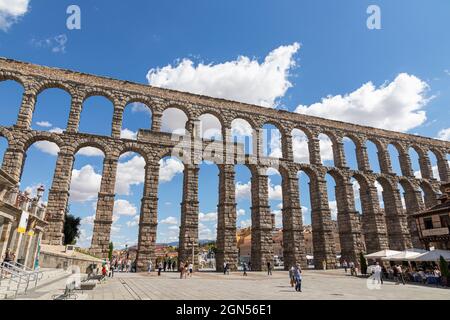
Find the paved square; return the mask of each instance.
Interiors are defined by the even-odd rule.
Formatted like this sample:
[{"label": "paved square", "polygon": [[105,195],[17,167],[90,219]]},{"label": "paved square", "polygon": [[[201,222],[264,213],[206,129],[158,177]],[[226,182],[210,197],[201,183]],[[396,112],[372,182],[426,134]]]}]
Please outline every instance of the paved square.
[{"label": "paved square", "polygon": [[441,288],[417,285],[396,285],[391,282],[387,282],[378,290],[370,290],[367,286],[367,280],[346,275],[343,270],[332,270],[330,271],[305,271],[303,281],[303,293],[298,293],[290,286],[287,272],[277,271],[270,277],[263,273],[249,273],[248,277],[243,277],[241,273],[233,273],[228,276],[216,273],[196,273],[192,278],[179,279],[179,273],[164,273],[159,277],[155,274],[124,274],[116,273],[114,278],[100,285],[93,291],[85,292],[85,298],[93,300],[115,299],[126,300],[236,300],[244,299],[253,300],[289,300],[316,299],[337,300],[341,299],[350,300],[398,299],[437,300],[450,300],[450,290]]}]

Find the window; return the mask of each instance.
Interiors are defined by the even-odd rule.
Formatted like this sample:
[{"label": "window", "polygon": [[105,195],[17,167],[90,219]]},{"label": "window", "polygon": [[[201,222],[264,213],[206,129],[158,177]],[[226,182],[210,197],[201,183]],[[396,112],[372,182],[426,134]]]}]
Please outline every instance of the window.
[{"label": "window", "polygon": [[443,228],[450,227],[450,216],[446,214],[447,215],[441,215],[440,217],[441,227]]},{"label": "window", "polygon": [[425,228],[426,230],[433,229],[432,217],[431,219],[431,217],[429,218],[424,218],[423,222],[424,221]]}]

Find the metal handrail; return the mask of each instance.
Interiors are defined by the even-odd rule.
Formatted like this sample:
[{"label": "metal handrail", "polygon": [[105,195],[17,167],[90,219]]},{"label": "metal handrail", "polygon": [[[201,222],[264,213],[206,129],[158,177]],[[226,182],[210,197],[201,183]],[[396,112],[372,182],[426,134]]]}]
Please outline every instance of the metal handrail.
[{"label": "metal handrail", "polygon": [[[16,298],[21,288],[21,285],[25,285],[24,294],[26,294],[29,287],[30,281],[34,281],[34,287],[36,287],[39,280],[43,278],[43,273],[38,271],[34,271],[32,272],[23,270],[16,266],[12,264],[7,262],[3,262],[0,267],[1,272],[0,283],[5,279],[9,279],[7,290],[10,291],[14,291],[14,290],[10,290],[12,282],[17,283],[16,287],[15,287],[15,291],[14,296]],[[4,277],[3,274],[5,273],[9,274],[9,277]]]}]

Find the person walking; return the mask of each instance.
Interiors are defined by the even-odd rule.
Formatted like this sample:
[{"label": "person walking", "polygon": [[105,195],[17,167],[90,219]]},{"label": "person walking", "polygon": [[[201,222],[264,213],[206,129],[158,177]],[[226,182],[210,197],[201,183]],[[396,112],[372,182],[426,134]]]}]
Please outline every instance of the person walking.
[{"label": "person walking", "polygon": [[247,265],[244,261],[243,266],[243,276],[247,276]]},{"label": "person walking", "polygon": [[272,266],[270,261],[267,262],[267,267],[268,275],[272,275]]},{"label": "person walking", "polygon": [[404,286],[406,284],[405,281],[403,271],[401,266],[399,265],[397,265],[398,273],[399,282],[400,280]]},{"label": "person walking", "polygon": [[302,273],[301,269],[299,265],[298,264],[295,268],[294,272],[295,282],[295,290],[298,292],[302,292]]},{"label": "person walking", "polygon": [[172,269],[175,273],[176,269],[176,263],[175,259],[172,263]]},{"label": "person walking", "polygon": [[377,284],[383,284],[382,271],[382,269],[378,262],[376,262],[376,265],[374,269],[374,280],[373,282],[377,281]]},{"label": "person walking", "polygon": [[167,267],[168,271],[171,271],[171,268],[172,264],[170,260],[168,260],[167,263]]},{"label": "person walking", "polygon": [[251,261],[248,263],[248,268],[250,272],[252,270],[252,266]]},{"label": "person walking", "polygon": [[180,279],[183,279],[184,273],[184,266],[183,262],[180,262],[180,269],[179,267],[180,275]]},{"label": "person walking", "polygon": [[230,274],[230,270],[229,263],[226,263],[226,274],[229,275]]},{"label": "person walking", "polygon": [[161,262],[159,262],[158,267],[158,276],[161,276],[161,272],[163,268],[163,266]]},{"label": "person walking", "polygon": [[152,268],[153,266],[152,261],[150,261],[148,267],[148,273],[151,273],[152,272]]},{"label": "person walking", "polygon": [[344,269],[346,274],[347,274],[348,264],[346,260],[344,260],[342,264],[342,265]]},{"label": "person walking", "polygon": [[168,261],[164,260],[163,267],[164,272],[166,272],[167,266],[167,262]]},{"label": "person walking", "polygon": [[184,266],[184,279],[187,279],[188,269],[189,262],[187,262]]},{"label": "person walking", "polygon": [[295,268],[293,265],[289,270],[289,276],[291,287],[294,287],[295,283],[295,278],[294,276],[295,272]]},{"label": "person walking", "polygon": [[225,276],[227,273],[227,264],[228,263],[224,262],[223,267],[223,272]]},{"label": "person walking", "polygon": [[189,277],[192,277],[193,273],[193,265],[194,264],[190,263],[188,268],[189,270]]}]

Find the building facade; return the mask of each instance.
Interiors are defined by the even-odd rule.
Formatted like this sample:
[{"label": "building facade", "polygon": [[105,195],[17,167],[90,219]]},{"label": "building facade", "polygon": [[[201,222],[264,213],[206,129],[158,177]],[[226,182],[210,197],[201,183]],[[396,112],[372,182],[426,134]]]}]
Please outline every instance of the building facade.
[{"label": "building facade", "polygon": [[426,248],[434,247],[436,249],[450,250],[450,182],[442,185],[442,189],[443,194],[439,199],[440,203],[424,211],[414,215],[419,233],[420,239]]},{"label": "building facade", "polygon": [[31,269],[35,269],[40,244],[47,224],[45,220],[46,207],[40,202],[38,197],[31,198],[26,192],[20,192],[17,184],[19,183],[9,175],[0,169],[0,246],[1,262],[5,259],[7,252],[14,262],[20,263]]}]

